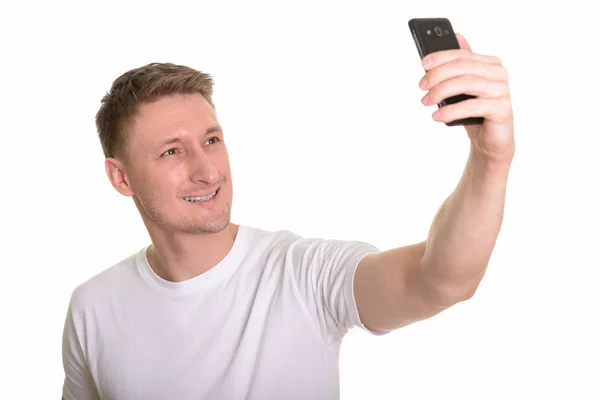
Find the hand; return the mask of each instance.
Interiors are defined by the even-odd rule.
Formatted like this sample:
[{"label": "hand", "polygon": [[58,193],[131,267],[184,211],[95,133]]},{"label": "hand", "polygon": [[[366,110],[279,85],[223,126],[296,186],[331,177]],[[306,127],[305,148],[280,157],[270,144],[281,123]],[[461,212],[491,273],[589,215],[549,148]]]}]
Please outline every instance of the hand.
[{"label": "hand", "polygon": [[461,50],[438,51],[425,57],[422,62],[426,72],[419,85],[423,89],[428,91],[421,101],[426,105],[434,105],[453,95],[468,94],[477,97],[442,107],[433,114],[434,121],[447,122],[468,117],[484,117],[483,125],[465,126],[473,148],[487,162],[511,162],[514,152],[514,133],[513,114],[509,90],[507,72],[497,57],[473,53],[465,38],[461,34],[456,34]]}]

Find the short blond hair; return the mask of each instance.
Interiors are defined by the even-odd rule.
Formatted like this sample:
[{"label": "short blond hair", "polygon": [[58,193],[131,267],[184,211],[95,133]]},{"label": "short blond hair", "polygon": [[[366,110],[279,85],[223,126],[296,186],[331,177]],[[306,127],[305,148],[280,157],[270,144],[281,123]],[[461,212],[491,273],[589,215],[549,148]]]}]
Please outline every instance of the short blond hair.
[{"label": "short blond hair", "polygon": [[96,115],[96,125],[103,152],[106,158],[121,156],[126,158],[125,149],[126,145],[127,131],[133,118],[138,111],[141,104],[154,101],[162,97],[177,94],[189,94],[198,93],[202,95],[214,109],[212,98],[214,82],[211,76],[189,67],[170,63],[152,63],[126,72],[114,81],[110,90],[104,96],[101,101],[101,106]]}]

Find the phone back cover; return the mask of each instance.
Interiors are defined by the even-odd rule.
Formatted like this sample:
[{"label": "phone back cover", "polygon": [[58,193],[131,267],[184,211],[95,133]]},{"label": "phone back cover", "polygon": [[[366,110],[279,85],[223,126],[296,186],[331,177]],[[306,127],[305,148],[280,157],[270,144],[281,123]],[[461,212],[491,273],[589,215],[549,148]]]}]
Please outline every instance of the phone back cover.
[{"label": "phone back cover", "polygon": [[[422,52],[421,57],[436,51],[455,49],[460,48],[451,24],[449,20],[445,18],[421,18],[419,19],[411,19],[409,22],[409,27],[415,38]],[[441,29],[442,35],[440,36],[436,35],[436,28]]]}]

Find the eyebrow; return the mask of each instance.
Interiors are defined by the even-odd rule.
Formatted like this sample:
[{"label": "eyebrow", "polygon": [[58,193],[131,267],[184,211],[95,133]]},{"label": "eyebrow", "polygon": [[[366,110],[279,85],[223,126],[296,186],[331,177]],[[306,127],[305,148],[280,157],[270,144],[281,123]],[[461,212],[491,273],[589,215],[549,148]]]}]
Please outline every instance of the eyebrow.
[{"label": "eyebrow", "polygon": [[[165,140],[160,143],[158,147],[161,148],[168,145],[180,142],[180,141],[179,137],[175,136]],[[204,137],[212,133],[223,131],[220,125],[214,125],[207,128],[207,129],[204,135]]]}]

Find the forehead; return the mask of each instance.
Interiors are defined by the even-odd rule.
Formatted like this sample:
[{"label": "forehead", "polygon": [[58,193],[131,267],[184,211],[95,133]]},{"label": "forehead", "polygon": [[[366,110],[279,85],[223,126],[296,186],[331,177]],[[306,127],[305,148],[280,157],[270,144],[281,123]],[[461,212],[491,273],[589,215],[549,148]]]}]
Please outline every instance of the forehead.
[{"label": "forehead", "polygon": [[143,103],[140,107],[132,122],[130,137],[131,141],[145,146],[149,146],[166,138],[179,135],[190,135],[204,133],[207,127],[217,124],[217,119],[215,111],[205,98],[199,94],[177,94],[159,99],[150,103]]}]

